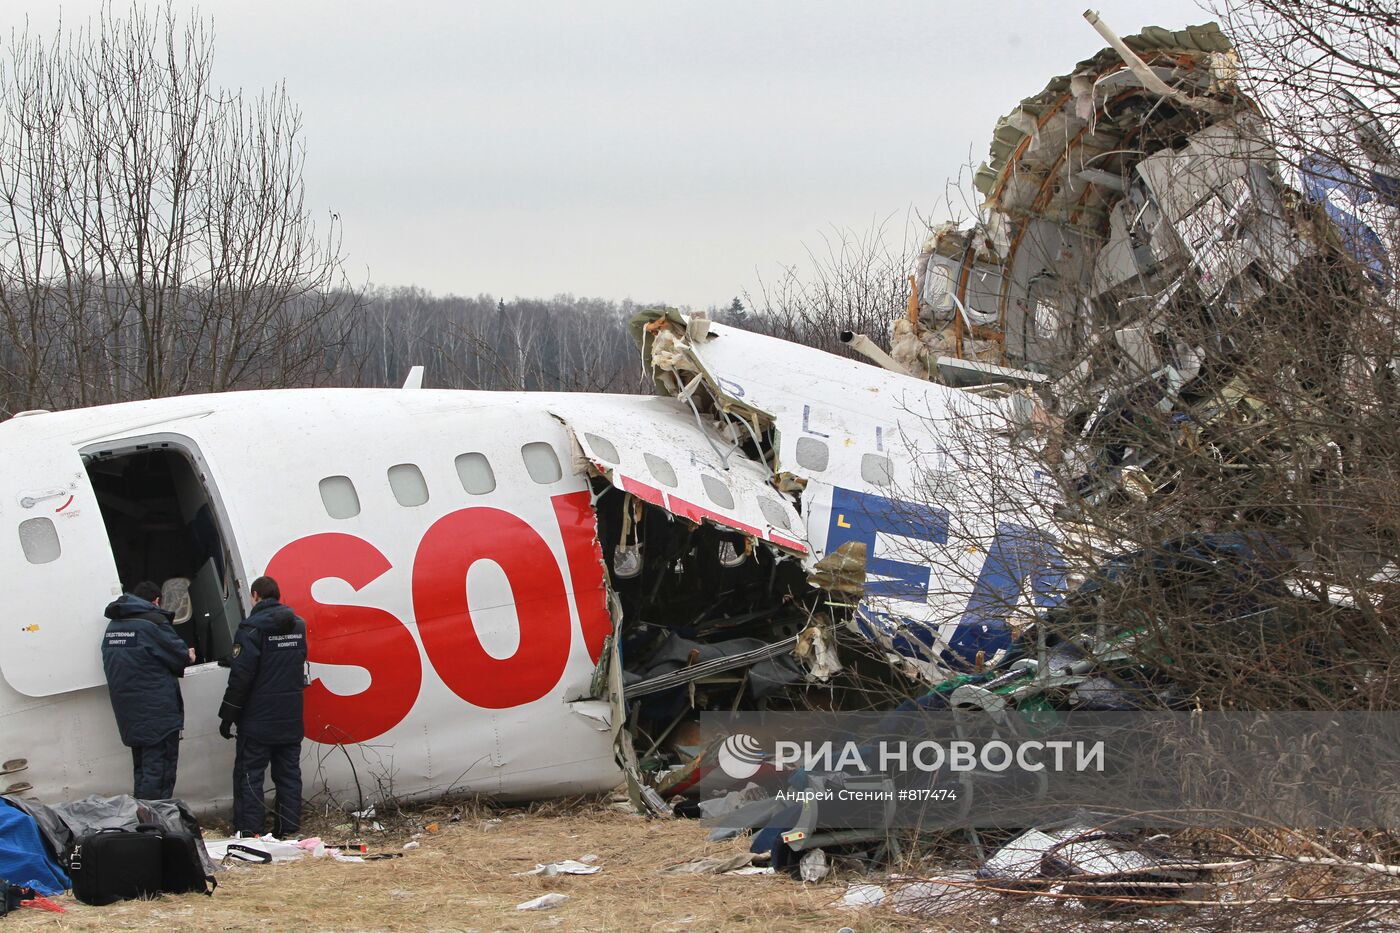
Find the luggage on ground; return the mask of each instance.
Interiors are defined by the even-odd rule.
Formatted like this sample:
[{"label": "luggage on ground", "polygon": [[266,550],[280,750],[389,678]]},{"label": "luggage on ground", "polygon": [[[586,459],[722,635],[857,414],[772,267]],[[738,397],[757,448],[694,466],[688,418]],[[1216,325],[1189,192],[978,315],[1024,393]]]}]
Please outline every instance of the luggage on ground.
[{"label": "luggage on ground", "polygon": [[74,897],[85,904],[101,906],[125,899],[155,896],[162,893],[211,893],[217,881],[205,873],[193,836],[189,833],[169,830],[155,824],[141,824],[135,830],[105,829],[79,837],[70,858],[69,873],[72,880]]}]

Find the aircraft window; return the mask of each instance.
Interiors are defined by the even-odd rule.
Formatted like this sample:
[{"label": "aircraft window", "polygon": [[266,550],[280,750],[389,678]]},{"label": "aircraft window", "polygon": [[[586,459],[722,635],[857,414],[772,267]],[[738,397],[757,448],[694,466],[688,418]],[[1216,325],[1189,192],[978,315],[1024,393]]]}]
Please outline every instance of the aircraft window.
[{"label": "aircraft window", "polygon": [[556,482],[562,477],[562,469],[556,452],[550,444],[543,442],[532,442],[522,446],[521,452],[524,463],[531,479],[540,484],[548,484]]},{"label": "aircraft window", "polygon": [[679,484],[673,467],[666,460],[650,453],[644,453],[644,459],[651,474],[656,480],[666,486],[674,488]]},{"label": "aircraft window", "polygon": [[358,515],[361,508],[357,493],[352,481],[347,476],[340,475],[323,478],[318,485],[324,508],[330,517],[336,519],[349,519]]},{"label": "aircraft window", "polygon": [[866,454],[862,456],[861,467],[861,473],[864,480],[872,485],[881,486],[888,486],[892,484],[893,480],[892,462],[887,456],[874,454]]},{"label": "aircraft window", "polygon": [[775,527],[786,529],[790,529],[790,523],[786,511],[776,502],[769,498],[760,496],[758,502],[760,508],[768,522]]},{"label": "aircraft window", "polygon": [[41,517],[25,520],[18,525],[18,532],[22,548],[27,560],[33,564],[44,564],[54,561],[60,556],[61,550],[56,528],[50,519]]},{"label": "aircraft window", "polygon": [[601,459],[614,465],[618,465],[621,461],[614,445],[607,439],[591,433],[585,433],[584,437],[596,455]]},{"label": "aircraft window", "polygon": [[402,506],[409,507],[421,506],[429,500],[429,492],[422,471],[415,465],[406,463],[390,467],[388,471],[388,479],[396,501]]},{"label": "aircraft window", "polygon": [[726,509],[733,509],[735,505],[732,493],[724,483],[718,479],[708,475],[702,474],[702,482],[707,495],[714,504]]},{"label": "aircraft window", "polygon": [[485,455],[479,452],[472,452],[459,455],[455,461],[458,476],[465,491],[473,495],[484,495],[494,491],[496,484],[493,469]]},{"label": "aircraft window", "polygon": [[819,472],[827,469],[829,461],[829,452],[826,444],[814,438],[806,437],[799,437],[796,446],[796,459],[799,465],[807,469]]}]

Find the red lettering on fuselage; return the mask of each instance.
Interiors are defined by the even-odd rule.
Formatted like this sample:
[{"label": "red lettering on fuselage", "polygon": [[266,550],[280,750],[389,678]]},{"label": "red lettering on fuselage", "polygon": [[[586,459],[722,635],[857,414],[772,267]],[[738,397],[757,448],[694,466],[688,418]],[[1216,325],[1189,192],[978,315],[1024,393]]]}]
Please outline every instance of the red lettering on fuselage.
[{"label": "red lettering on fuselage", "polygon": [[[413,566],[413,602],[419,633],[427,655],[444,683],[459,697],[481,708],[511,708],[541,698],[557,684],[566,666],[572,635],[568,600],[556,558],[542,537],[525,521],[501,509],[477,507],[448,514],[431,526],[421,541]],[[486,652],[475,629],[466,597],[465,578],[473,563],[486,558],[499,564],[509,582],[519,627],[518,649],[508,658],[498,659]]]},{"label": "red lettering on fuselage", "polygon": [[365,668],[371,677],[370,687],[354,695],[335,695],[317,678],[305,689],[304,732],[309,739],[326,744],[346,744],[367,741],[393,728],[408,714],[417,698],[422,680],[418,647],[410,631],[391,613],[370,607],[320,604],[310,595],[313,584],[323,579],[338,578],[359,590],[391,569],[391,563],[377,548],[360,538],[342,533],[325,533],[302,538],[283,547],[268,564],[267,574],[279,581],[283,599],[306,621],[308,660],[320,663],[353,665]]},{"label": "red lettering on fuselage", "polygon": [[[391,730],[405,718],[418,700],[423,674],[418,642],[443,683],[462,700],[485,709],[505,709],[541,699],[557,686],[565,673],[573,639],[569,594],[556,552],[530,524],[507,511],[477,506],[450,513],[433,523],[419,543],[412,567],[411,591],[418,641],[404,622],[382,609],[320,604],[310,596],[313,583],[335,577],[358,589],[393,569],[387,558],[370,543],[352,535],[336,533],[311,535],[284,546],[269,564],[268,574],[279,580],[286,601],[308,621],[308,659],[320,663],[360,666],[370,672],[371,684],[365,691],[347,697],[333,693],[318,679],[307,688],[305,717],[307,737],[326,744],[364,742]],[[612,624],[607,604],[602,555],[588,491],[554,496],[551,502],[560,529],[571,586],[588,655],[596,662]],[[467,601],[466,580],[470,568],[481,559],[495,562],[505,574],[519,629],[518,647],[509,658],[495,658],[483,647]]]},{"label": "red lettering on fuselage", "polygon": [[598,662],[606,638],[612,632],[613,624],[607,603],[607,592],[603,574],[604,560],[597,534],[596,519],[588,490],[553,497],[552,504],[562,533],[571,585],[585,643],[592,661]]}]

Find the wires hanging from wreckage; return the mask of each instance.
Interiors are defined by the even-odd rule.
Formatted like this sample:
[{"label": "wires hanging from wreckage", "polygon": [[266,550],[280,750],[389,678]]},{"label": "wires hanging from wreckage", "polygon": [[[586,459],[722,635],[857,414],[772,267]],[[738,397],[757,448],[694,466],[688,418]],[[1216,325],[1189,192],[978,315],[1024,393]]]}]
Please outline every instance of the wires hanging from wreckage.
[{"label": "wires hanging from wreckage", "polygon": [[[764,336],[658,310],[637,315],[632,327],[660,390],[643,432],[626,437],[596,421],[586,401],[561,403],[556,415],[571,429],[592,482],[615,634],[599,677],[609,677],[629,734],[619,738],[619,755],[640,798],[683,792],[714,767],[715,749],[698,740],[698,715],[709,709],[886,709],[955,669],[985,669],[1010,646],[1012,610],[1024,599],[1047,598],[1051,589],[1028,530],[984,515],[954,517],[953,500],[928,505],[926,462],[941,465],[945,496],[966,495],[974,481],[951,467],[963,438],[950,428],[972,424],[981,435],[997,416],[995,405],[977,397]],[[990,551],[1001,573],[977,576]],[[796,374],[823,373],[809,385],[787,385]]]},{"label": "wires hanging from wreckage", "polygon": [[[881,677],[857,676],[875,652],[846,625],[863,591],[866,555],[863,543],[853,542],[819,562],[811,557],[826,534],[813,541],[812,508],[802,498],[809,481],[786,467],[780,423],[787,415],[740,401],[742,375],[727,367],[728,378],[709,376],[694,343],[760,341],[770,350],[832,359],[828,355],[755,335],[662,311],[638,314],[631,325],[662,397],[646,434],[620,440],[614,430],[608,439],[588,430],[586,413],[572,412],[566,417],[591,472],[601,551],[608,574],[612,613],[621,621],[610,644],[612,664],[599,669],[615,679],[612,693],[625,707],[626,732],[619,737],[619,751],[638,802],[669,813],[662,799],[687,791],[715,762],[715,751],[699,738],[698,717],[703,710],[830,708],[843,705],[874,709],[888,702],[896,675],[880,664]],[[870,368],[841,360],[856,371]]]},{"label": "wires hanging from wreckage", "polygon": [[[1215,24],[1120,37],[1086,13],[1110,46],[1003,117],[974,183],[984,199],[978,222],[934,229],[913,271],[908,313],[893,321],[888,355],[859,333],[841,339],[897,377],[897,390],[824,354],[807,393],[765,392],[762,354],[791,350],[668,311],[639,316],[631,326],[659,390],[706,437],[712,466],[774,495],[752,524],[687,509],[685,497],[617,475],[618,454],[588,448],[617,611],[633,790],[659,812],[714,768],[716,749],[696,743],[693,716],[703,708],[1060,710],[1393,708],[1400,691],[1387,672],[1395,645],[1400,501],[1386,492],[1383,464],[1395,462],[1397,334],[1389,248],[1400,200],[1400,159],[1371,140],[1363,160],[1345,166],[1274,140],[1267,111],[1241,88],[1236,50]],[[823,831],[817,809],[808,806],[772,846],[794,873],[806,854],[835,843],[890,855],[888,834],[856,838]],[[813,413],[840,418],[843,399],[886,432],[844,465],[857,490],[823,484],[830,454],[852,442]],[[1178,898],[1215,868],[1133,850],[1155,898]],[[1046,845],[1093,838],[1122,855],[1127,836],[1096,831],[1082,817]],[[1083,875],[1089,887],[1122,885],[1121,857]],[[1099,899],[1144,897],[1132,888],[1094,892]],[[1006,882],[995,872],[951,890]],[[905,375],[928,381],[929,395],[909,390]]]}]

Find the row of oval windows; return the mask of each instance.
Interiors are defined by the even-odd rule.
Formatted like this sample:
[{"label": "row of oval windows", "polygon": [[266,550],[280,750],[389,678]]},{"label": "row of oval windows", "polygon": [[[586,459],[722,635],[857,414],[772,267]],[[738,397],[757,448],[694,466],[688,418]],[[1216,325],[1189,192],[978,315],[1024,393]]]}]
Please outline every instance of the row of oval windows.
[{"label": "row of oval windows", "polygon": [[[333,475],[319,481],[319,492],[327,514],[333,519],[348,519],[358,516],[361,510],[360,501],[353,481],[346,475]],[[389,485],[396,502],[403,507],[421,506],[429,501],[430,495],[426,480],[417,464],[401,463],[390,467],[387,472]],[[463,489],[471,495],[486,495],[496,488],[495,472],[484,453],[470,451],[455,458],[455,467]],[[553,447],[545,442],[532,442],[521,446],[521,457],[527,473],[536,484],[546,485],[558,482],[563,474],[561,463]]]},{"label": "row of oval windows", "polygon": [[[45,516],[20,522],[18,530],[22,551],[30,564],[46,564],[61,557],[61,545],[55,524]],[[318,486],[326,513],[335,520],[357,517],[361,509],[358,494],[352,480],[344,474],[323,478]],[[390,467],[387,473],[389,484],[396,501],[402,506],[411,507],[425,504],[429,498],[427,483],[419,467],[409,462]],[[547,485],[562,479],[562,467],[553,446],[543,442],[532,442],[522,446],[521,455],[527,472],[534,482]],[[456,469],[464,490],[475,495],[484,495],[494,490],[496,485],[493,469],[483,453],[473,452],[456,457]]]},{"label": "row of oval windows", "polygon": [[[824,472],[829,466],[829,449],[825,443],[815,438],[803,436],[798,439],[795,448],[795,457],[799,465],[814,472]],[[893,479],[892,462],[889,457],[880,454],[866,453],[861,457],[861,477],[871,485],[883,487],[892,485]]]},{"label": "row of oval windows", "polygon": [[[353,482],[348,476],[336,475],[321,479],[318,490],[327,514],[333,519],[349,519],[357,516],[362,508]],[[405,507],[416,507],[427,503],[430,497],[425,477],[417,464],[405,463],[390,467],[387,472],[388,482],[397,503]],[[454,462],[462,488],[471,495],[485,495],[495,490],[496,484],[493,468],[484,453],[470,452],[458,456]],[[521,446],[521,457],[527,473],[536,484],[547,485],[562,479],[562,468],[554,448],[546,442],[532,442]],[[706,495],[715,506],[733,510],[736,506],[732,491],[718,478],[702,473],[701,478]],[[673,466],[663,458],[645,452],[644,459],[652,477],[665,486],[675,489],[679,484]],[[766,519],[776,527],[791,529],[791,523],[783,507],[771,499],[760,496],[757,501]],[[589,433],[584,435],[594,453],[616,466],[620,461],[615,448],[607,439]]]},{"label": "row of oval windows", "polygon": [[[829,449],[825,443],[815,438],[805,436],[799,438],[796,444],[795,455],[798,465],[815,472],[823,472],[828,468],[830,460]],[[870,484],[883,487],[891,485],[894,479],[891,458],[878,454],[866,453],[861,458],[861,477]],[[618,465],[620,460],[613,444],[605,438],[586,432],[585,437],[594,453],[611,464]],[[667,462],[650,454],[644,454],[648,468],[656,479],[666,485],[673,487],[677,485],[674,472]]]},{"label": "row of oval windows", "polygon": [[[823,472],[828,468],[830,459],[828,446],[815,438],[803,436],[796,443],[795,457],[799,465],[815,472]],[[861,457],[861,477],[870,484],[883,487],[893,483],[893,471],[891,459],[881,454],[866,453]],[[665,485],[675,487],[677,483],[674,471],[666,461],[649,453],[643,453],[646,463],[653,476]],[[602,459],[617,466],[621,461],[613,444],[605,438],[586,432],[585,437],[594,453]],[[707,483],[707,491],[711,477],[701,475]]]},{"label": "row of oval windows", "polygon": [[[732,492],[724,482],[711,475],[702,473],[701,480],[706,495],[712,504],[724,509],[736,509],[735,500]],[[652,477],[659,483],[671,489],[679,486],[678,478],[672,465],[665,459],[645,451],[643,459]],[[756,500],[767,521],[774,527],[791,530],[791,523],[786,511],[776,500],[763,496],[757,496]],[[585,433],[584,437],[593,453],[601,459],[615,466],[620,464],[620,458],[614,445],[607,439],[591,433]]]},{"label": "row of oval windows", "polygon": [[[30,563],[43,564],[57,559],[61,551],[55,526],[48,519],[32,519],[19,524],[21,546]],[[362,510],[354,483],[348,476],[338,475],[321,479],[319,489],[324,508],[331,519],[355,518]],[[398,504],[405,507],[423,506],[429,499],[429,489],[419,466],[406,462],[390,467],[387,473],[390,488]],[[496,480],[490,462],[482,452],[468,452],[455,458],[455,467],[463,489],[471,495],[485,495],[495,490]],[[527,473],[536,484],[547,485],[560,481],[563,470],[554,447],[544,441],[524,444],[520,452]],[[796,459],[803,468],[823,472],[830,462],[827,446],[813,438],[801,437],[796,444]],[[889,486],[893,480],[890,458],[868,453],[862,456],[861,476],[874,486]],[[732,491],[718,478],[702,473],[702,484],[709,500],[720,508],[735,509]],[[645,464],[655,481],[674,489],[679,483],[673,466],[663,458],[644,452]],[[584,436],[595,455],[617,466],[621,462],[614,445],[605,438],[586,432]],[[787,514],[779,504],[761,495],[757,501],[767,520],[775,527],[791,529]]]}]

